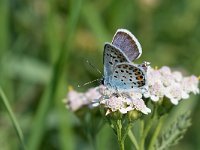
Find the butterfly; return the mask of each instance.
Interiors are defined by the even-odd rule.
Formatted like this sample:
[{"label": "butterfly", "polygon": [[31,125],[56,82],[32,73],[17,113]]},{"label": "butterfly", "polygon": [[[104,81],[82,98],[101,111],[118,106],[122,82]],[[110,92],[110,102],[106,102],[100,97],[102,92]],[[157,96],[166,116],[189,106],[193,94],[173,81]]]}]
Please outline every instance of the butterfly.
[{"label": "butterfly", "polygon": [[119,92],[129,92],[134,91],[147,90],[147,75],[146,77],[147,68],[149,64],[145,62],[139,65],[137,64],[133,64],[132,62],[140,57],[142,53],[142,49],[140,44],[136,38],[132,33],[125,29],[118,29],[113,38],[112,42],[110,43],[105,43],[104,48],[103,58],[104,68],[104,75],[103,84],[110,89],[116,90]]}]

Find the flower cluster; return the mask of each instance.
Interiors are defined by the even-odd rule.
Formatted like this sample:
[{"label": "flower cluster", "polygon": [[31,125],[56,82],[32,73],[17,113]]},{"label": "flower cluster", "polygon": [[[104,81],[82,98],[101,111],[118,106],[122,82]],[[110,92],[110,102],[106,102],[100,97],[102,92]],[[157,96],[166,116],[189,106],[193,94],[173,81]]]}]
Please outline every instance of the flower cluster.
[{"label": "flower cluster", "polygon": [[105,87],[101,86],[100,90],[102,95],[102,96],[99,100],[101,105],[108,109],[107,110],[106,115],[112,112],[118,111],[124,114],[132,110],[137,110],[145,114],[147,114],[151,112],[151,111],[145,104],[142,98],[142,93],[138,92],[124,93],[113,93],[108,89]]},{"label": "flower cluster", "polygon": [[199,91],[198,85],[199,81],[197,77],[193,75],[188,77],[183,77],[181,73],[177,71],[172,72],[170,68],[166,66],[161,67],[163,68],[157,69],[149,68],[147,73],[147,77],[149,89],[148,92],[144,94],[145,99],[146,98],[150,98],[153,101],[158,101],[158,100],[163,98],[164,96],[170,100],[172,104],[177,105],[180,100],[183,99],[187,99],[189,98],[189,94],[192,93],[196,94],[200,92]]},{"label": "flower cluster", "polygon": [[138,92],[120,93],[114,92],[105,87],[106,86],[101,85],[95,88],[90,89],[84,93],[79,93],[73,90],[70,90],[65,101],[67,107],[74,111],[79,109],[84,106],[88,106],[88,107],[92,108],[102,105],[106,110],[106,115],[110,114],[110,113],[118,111],[123,114],[125,114],[130,111],[136,110],[144,114],[148,114],[152,111],[146,106],[145,102],[149,97],[152,101],[157,102],[165,97],[170,100],[172,104],[177,105],[181,99],[185,99],[189,98],[189,94],[192,93],[196,94],[199,93],[199,87],[198,89],[199,79],[194,75],[187,77],[183,77],[181,73],[177,71],[172,72],[170,68],[166,66],[159,69],[154,69],[149,67],[147,71],[148,91],[146,92]]},{"label": "flower cluster", "polygon": [[81,93],[74,91],[76,90],[70,89],[66,99],[65,98],[64,102],[69,109],[75,112],[76,111],[82,107],[84,106],[88,106],[91,108],[98,107],[96,106],[103,105],[106,109],[107,107],[106,115],[107,115],[112,112],[119,111],[123,114],[127,113],[129,111],[133,110],[137,110],[145,114],[147,114],[151,112],[152,111],[148,108],[146,106],[143,100],[142,99],[142,94],[138,92],[136,93],[129,93],[131,94],[126,93],[118,95],[119,94],[114,93],[105,87],[105,86],[102,85],[95,88],[92,88],[85,92],[86,93]]},{"label": "flower cluster", "polygon": [[83,107],[84,106],[94,107],[96,103],[101,96],[101,94],[100,94],[98,89],[100,88],[98,87],[94,88],[91,88],[87,91],[85,93],[81,93],[76,91],[72,89],[69,89],[69,91],[66,99],[64,99],[64,103],[65,103],[67,108],[68,108],[74,112]]}]

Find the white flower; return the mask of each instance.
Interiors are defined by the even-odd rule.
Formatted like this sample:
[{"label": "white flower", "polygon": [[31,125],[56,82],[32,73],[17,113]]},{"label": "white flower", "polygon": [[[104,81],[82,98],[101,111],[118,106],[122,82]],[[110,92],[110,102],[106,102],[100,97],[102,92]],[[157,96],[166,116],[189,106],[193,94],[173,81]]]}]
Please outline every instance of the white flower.
[{"label": "white flower", "polygon": [[142,97],[142,93],[138,92],[132,92],[128,95],[133,99],[134,99],[138,98],[141,99]]},{"label": "white flower", "polygon": [[147,77],[148,85],[152,85],[153,84],[159,80],[160,80],[161,76],[160,72],[159,71],[159,70],[151,68],[150,66],[147,72]]},{"label": "white flower", "polygon": [[85,96],[89,99],[93,100],[98,99],[102,96],[101,95],[98,91],[98,87],[94,88],[90,88],[85,94]]},{"label": "white flower", "polygon": [[151,98],[151,100],[156,101],[157,101],[161,98],[163,98],[164,94],[165,88],[160,80],[159,80],[155,82],[151,85],[149,85],[149,91],[146,93],[144,93],[144,97],[149,98]]},{"label": "white flower", "polygon": [[85,95],[86,94],[75,92],[77,91],[71,90],[70,90],[67,96],[67,99],[64,101],[67,105],[66,106],[73,111],[76,111],[83,106],[88,104],[89,102]]},{"label": "white flower", "polygon": [[189,93],[191,93],[191,92],[195,94],[199,93],[199,90],[198,85],[199,81],[197,77],[195,76],[186,77],[184,78],[181,73],[181,72],[176,71],[172,72],[170,68],[166,66],[164,66],[159,69],[157,70],[158,69],[149,68],[148,73],[147,71],[148,90],[149,88],[148,92],[144,93],[144,97],[146,98],[150,98],[153,101],[157,101],[165,96],[174,104],[177,105],[180,100],[183,99],[189,98]]},{"label": "white flower", "polygon": [[172,74],[172,73],[169,67],[165,66],[164,66],[160,68],[159,71],[161,75],[161,80],[164,86],[167,86],[165,87],[172,85],[174,81]]},{"label": "white flower", "polygon": [[122,97],[119,97],[114,95],[110,97],[108,98],[110,99],[103,99],[100,103],[105,105],[105,107],[109,109],[107,110],[106,115],[107,115],[112,112],[118,111],[118,110],[123,114],[127,113],[129,111],[133,109],[127,104],[129,103],[126,98]]},{"label": "white flower", "polygon": [[172,73],[173,79],[177,82],[181,82],[183,78],[182,74],[180,73],[182,72],[176,71]]},{"label": "white flower", "polygon": [[191,93],[198,94],[199,92],[199,87],[198,89],[199,80],[196,76],[192,75],[193,76],[183,78],[182,85],[184,91],[188,93],[193,92]]},{"label": "white flower", "polygon": [[109,96],[110,96],[114,93],[113,90],[108,90],[110,89],[103,85],[100,85],[98,89],[98,90],[100,94],[106,96],[104,95]]},{"label": "white flower", "polygon": [[151,111],[145,104],[142,98],[142,94],[138,92],[132,92],[130,93],[125,93],[118,95],[115,93],[114,92],[112,96],[104,96],[102,100],[100,100],[100,103],[104,105],[105,108],[108,108],[106,114],[107,115],[112,112],[118,111],[122,113],[123,114],[125,114],[130,111],[135,109],[145,114],[147,114],[151,112]]},{"label": "white flower", "polygon": [[142,98],[142,94],[140,93],[134,93],[136,94],[132,94],[131,97],[132,106],[137,110],[140,111],[145,114],[151,113],[151,110],[147,107]]},{"label": "white flower", "polygon": [[88,100],[89,101],[90,101],[89,107],[91,108],[99,106],[99,98],[102,96],[99,91],[99,87],[95,87],[97,88],[90,88],[85,94],[85,95]]},{"label": "white flower", "polygon": [[175,105],[179,104],[178,103],[181,99],[185,99],[189,98],[189,95],[185,92],[183,91],[181,85],[176,83],[166,88],[165,92],[165,96],[170,99],[171,102]]},{"label": "white flower", "polygon": [[167,87],[171,85],[175,82],[173,78],[172,74],[163,74],[161,78],[161,80],[164,86]]},{"label": "white flower", "polygon": [[159,69],[159,70],[162,75],[170,75],[171,74],[171,70],[168,66],[164,66]]},{"label": "white flower", "polygon": [[90,108],[93,108],[99,106],[99,99],[102,95],[99,91],[99,87],[95,87],[97,88],[90,88],[87,92],[83,93],[80,93],[75,91],[71,89],[68,93],[67,98],[63,101],[65,102],[67,107],[73,111],[76,111],[82,107],[86,105]]}]

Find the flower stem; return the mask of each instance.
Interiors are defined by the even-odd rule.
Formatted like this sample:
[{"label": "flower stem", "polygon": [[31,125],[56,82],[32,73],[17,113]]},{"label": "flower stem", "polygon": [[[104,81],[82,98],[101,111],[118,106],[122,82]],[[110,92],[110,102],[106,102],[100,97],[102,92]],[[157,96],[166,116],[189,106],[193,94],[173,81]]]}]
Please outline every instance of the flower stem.
[{"label": "flower stem", "polygon": [[136,149],[137,150],[139,150],[139,146],[137,141],[132,131],[130,130],[129,129],[128,134],[130,139],[134,145]]},{"label": "flower stem", "polygon": [[1,87],[0,88],[0,95],[3,102],[3,104],[4,104],[11,119],[13,125],[18,136],[19,140],[20,141],[22,146],[24,150],[26,149],[24,141],[24,139],[22,131],[18,123],[16,118],[15,117],[13,112],[11,108],[8,100]]},{"label": "flower stem", "polygon": [[124,150],[124,141],[122,135],[122,125],[121,120],[117,120],[117,127],[116,125],[117,131],[118,142],[120,149],[120,150]]},{"label": "flower stem", "polygon": [[155,131],[150,141],[149,148],[147,149],[152,150],[155,149],[153,147],[157,138],[159,134],[163,124],[166,117],[166,115],[162,115],[164,116],[161,116],[157,126],[156,127]]},{"label": "flower stem", "polygon": [[[145,137],[146,137],[144,133],[144,120],[140,120],[140,140],[141,138],[140,143],[140,150],[144,150]],[[148,123],[148,125],[149,125],[149,124]]]},{"label": "flower stem", "polygon": [[152,116],[148,121],[146,124],[145,129],[144,126],[144,122],[145,121],[141,120],[141,127],[142,125],[144,129],[142,129],[140,130],[144,132],[141,132],[142,137],[141,135],[140,148],[140,150],[144,150],[145,146],[145,140],[148,134],[150,129],[151,129],[152,126],[154,121],[156,120],[157,116],[157,107],[155,104],[154,107],[153,111]]}]

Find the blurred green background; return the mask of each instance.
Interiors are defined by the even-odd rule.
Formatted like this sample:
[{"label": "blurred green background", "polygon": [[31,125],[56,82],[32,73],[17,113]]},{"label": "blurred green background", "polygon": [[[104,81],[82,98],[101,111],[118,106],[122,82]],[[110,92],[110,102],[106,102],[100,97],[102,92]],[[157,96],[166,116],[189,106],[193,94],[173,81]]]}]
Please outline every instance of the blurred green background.
[{"label": "blurred green background", "polygon": [[[128,0],[124,1],[116,0],[51,0],[47,1],[37,0],[0,0],[0,85],[3,89],[10,103],[16,117],[23,131],[26,145],[30,150],[39,149],[47,149],[51,150],[60,149],[70,150],[77,149],[92,149],[85,137],[81,138],[80,131],[73,127],[78,126],[77,119],[71,112],[66,109],[62,101],[65,97],[67,93],[68,86],[72,85],[76,90],[83,91],[92,86],[98,85],[97,82],[86,87],[78,88],[77,85],[102,77],[85,61],[88,60],[103,72],[102,55],[104,42],[110,42],[114,34],[118,28],[125,28],[131,31],[139,40],[143,49],[143,53],[141,57],[137,62],[150,61],[152,66],[159,66],[167,65],[173,68],[181,70],[187,75],[192,74],[200,75],[200,0],[167,1],[155,0]],[[192,110],[192,116],[193,124],[180,144],[173,148],[179,150],[195,150],[200,149],[200,133],[199,129],[200,119],[200,96],[192,96],[192,98],[183,102],[177,109],[181,111],[187,111]],[[2,103],[0,106],[0,149],[7,150],[20,149],[19,141],[8,114]],[[97,142],[97,147],[104,150],[117,149],[116,139],[112,131],[108,126],[104,126],[98,135]]]}]

